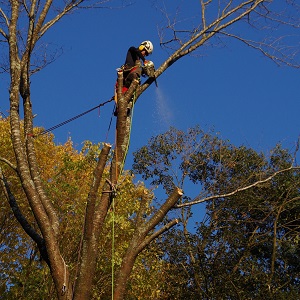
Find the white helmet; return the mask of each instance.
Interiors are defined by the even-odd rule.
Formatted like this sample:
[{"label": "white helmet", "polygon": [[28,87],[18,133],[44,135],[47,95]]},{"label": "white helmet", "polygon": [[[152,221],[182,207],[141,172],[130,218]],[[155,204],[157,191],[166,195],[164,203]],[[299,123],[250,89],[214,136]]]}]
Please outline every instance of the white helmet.
[{"label": "white helmet", "polygon": [[140,50],[146,50],[148,54],[151,54],[153,51],[153,45],[151,41],[144,41],[140,44],[139,49]]}]

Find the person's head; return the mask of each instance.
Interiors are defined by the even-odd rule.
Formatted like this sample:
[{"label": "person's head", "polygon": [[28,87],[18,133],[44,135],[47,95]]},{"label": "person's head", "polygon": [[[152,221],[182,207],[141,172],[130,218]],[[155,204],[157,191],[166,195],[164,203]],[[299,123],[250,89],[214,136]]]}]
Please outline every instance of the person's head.
[{"label": "person's head", "polygon": [[153,45],[151,41],[144,41],[140,44],[139,49],[144,56],[147,56],[153,52]]}]

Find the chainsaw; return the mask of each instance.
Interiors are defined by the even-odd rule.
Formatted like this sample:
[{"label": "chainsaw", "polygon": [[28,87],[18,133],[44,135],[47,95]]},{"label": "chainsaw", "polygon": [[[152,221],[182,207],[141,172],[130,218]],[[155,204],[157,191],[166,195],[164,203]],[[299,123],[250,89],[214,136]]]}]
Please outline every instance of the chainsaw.
[{"label": "chainsaw", "polygon": [[150,78],[154,78],[154,80],[157,88],[158,86],[155,75],[155,70],[154,63],[152,61],[148,61],[143,67],[143,71],[145,75],[146,75]]}]

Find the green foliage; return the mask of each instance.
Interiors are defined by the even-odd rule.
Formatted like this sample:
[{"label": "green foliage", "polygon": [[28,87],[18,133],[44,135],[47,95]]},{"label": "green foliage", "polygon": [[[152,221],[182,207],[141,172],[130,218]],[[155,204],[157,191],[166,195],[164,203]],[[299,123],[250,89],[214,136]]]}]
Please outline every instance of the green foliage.
[{"label": "green foliage", "polygon": [[[135,173],[143,175],[141,176],[146,180],[151,179],[151,185],[163,185],[168,194],[172,191],[175,185],[181,187],[183,178],[187,175],[190,176],[189,172],[190,164],[190,159],[195,151],[200,148],[204,150],[202,155],[208,155],[216,140],[213,137],[212,139],[197,127],[194,129],[190,129],[186,135],[183,131],[172,128],[164,134],[151,138],[147,146],[145,146],[138,150],[134,155],[134,160],[133,169]],[[207,148],[209,143],[212,143],[211,147]],[[199,135],[201,140],[199,142]]]},{"label": "green foliage", "polygon": [[[299,282],[300,270],[298,262],[300,257],[299,242],[300,197],[299,193],[300,179],[299,171],[294,169],[281,173],[267,181],[244,191],[234,193],[229,197],[221,197],[205,202],[206,213],[204,221],[193,224],[188,224],[193,212],[190,208],[180,211],[182,226],[174,228],[147,247],[137,258],[128,286],[127,299],[299,299]],[[176,186],[184,187],[188,181],[197,185],[201,197],[228,193],[261,180],[291,165],[294,158],[277,144],[268,157],[244,146],[236,147],[220,139],[212,132],[206,133],[197,127],[185,133],[173,128],[166,133],[153,138],[148,144],[135,153],[134,170],[155,185],[162,185],[168,193]],[[55,145],[52,134],[36,137],[35,144],[40,168],[46,193],[59,213],[61,234],[60,246],[72,278],[76,277],[87,196],[97,158],[102,145],[94,145],[87,141],[80,153],[74,149],[70,139],[63,145]],[[56,299],[54,287],[46,264],[41,260],[38,250],[15,220],[2,190],[0,190],[2,202],[0,215],[1,227],[0,293],[6,299]],[[146,189],[143,183],[134,184],[132,174],[125,172],[121,177],[117,186],[114,210],[109,212],[101,235],[93,295],[93,299],[110,299],[112,280],[112,252],[114,257],[114,274],[120,267],[122,258],[133,235],[137,212]],[[23,213],[29,220],[33,220],[16,174],[6,163],[0,164]],[[14,157],[9,137],[9,123],[6,119],[0,121],[2,143],[0,149],[2,155],[14,163]],[[143,218],[148,218],[155,209],[152,203],[154,195],[148,191],[149,198]],[[189,190],[186,190],[182,202],[190,201]],[[116,233],[112,236],[112,224]]]},{"label": "green foliage", "polygon": [[238,189],[249,186],[268,177],[276,172],[291,167],[294,157],[286,150],[277,145],[267,156],[244,146],[237,147],[219,139],[212,133],[206,134],[197,127],[185,133],[172,128],[167,132],[151,139],[148,145],[135,153],[134,170],[143,176],[144,180],[150,179],[152,184],[162,184],[168,192],[173,185],[180,183],[184,185],[188,180],[197,185],[200,192],[199,198],[230,193],[230,197],[217,197],[205,203],[206,213],[204,220],[196,225],[192,232],[187,232],[189,217],[183,210],[183,230],[172,230],[160,240],[160,247],[163,251],[168,277],[164,284],[165,299],[221,299],[299,299],[299,282],[300,270],[298,262],[300,253],[299,242],[299,230],[300,178],[299,169],[288,170],[278,174],[265,182],[239,192]]}]

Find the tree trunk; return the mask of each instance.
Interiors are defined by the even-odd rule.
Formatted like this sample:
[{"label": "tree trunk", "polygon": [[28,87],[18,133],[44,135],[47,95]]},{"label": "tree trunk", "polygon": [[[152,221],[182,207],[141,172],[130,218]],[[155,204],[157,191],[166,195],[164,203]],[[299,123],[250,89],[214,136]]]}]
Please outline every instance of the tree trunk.
[{"label": "tree trunk", "polygon": [[105,218],[109,205],[109,194],[102,192],[101,201],[102,205],[98,205],[102,207],[101,218],[96,217],[100,212],[96,209],[97,205],[98,191],[111,147],[109,144],[105,144],[99,156],[98,162],[93,175],[93,180],[88,197],[86,210],[84,232],[83,241],[82,258],[80,264],[80,269],[78,278],[76,281],[74,299],[82,300],[87,299],[91,299],[91,294],[92,290],[97,258],[99,240],[100,230]]},{"label": "tree trunk", "polygon": [[[139,218],[139,222],[137,222],[135,231],[134,231],[132,239],[128,246],[127,250],[123,258],[122,262],[116,282],[116,286],[114,292],[114,300],[120,300],[124,299],[126,290],[126,286],[128,281],[137,256],[147,245],[157,237],[172,226],[178,223],[178,220],[174,220],[147,238],[150,231],[154,229],[154,227],[160,223],[169,211],[172,208],[182,195],[184,193],[179,188],[175,188],[173,192],[168,198],[161,206],[150,220],[145,223],[141,221],[141,218]],[[139,211],[137,216],[141,216],[141,211]],[[141,205],[140,209],[143,209],[145,207]],[[143,204],[144,200],[143,198],[141,202]],[[146,198],[146,195],[143,196]]]}]

